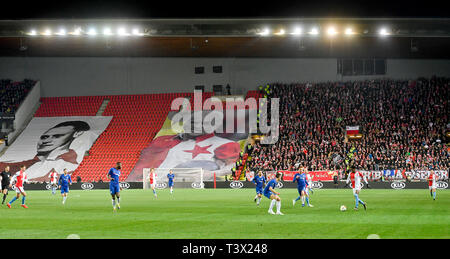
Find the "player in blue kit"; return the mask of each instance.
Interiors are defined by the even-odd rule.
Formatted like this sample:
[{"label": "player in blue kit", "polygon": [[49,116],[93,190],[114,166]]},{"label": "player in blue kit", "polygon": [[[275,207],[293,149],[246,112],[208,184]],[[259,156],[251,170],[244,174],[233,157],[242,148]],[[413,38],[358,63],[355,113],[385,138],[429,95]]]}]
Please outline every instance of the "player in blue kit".
[{"label": "player in blue kit", "polygon": [[[281,207],[281,198],[279,197],[280,193],[276,192],[275,189],[277,185],[277,184],[281,179],[282,173],[278,172],[276,174],[276,178],[269,181],[266,186],[263,193],[265,197],[266,197],[271,200],[271,203],[268,212],[270,214],[285,215],[280,211]],[[273,211],[273,207],[276,203],[277,211],[275,214]]]},{"label": "player in blue kit", "polygon": [[305,199],[309,207],[313,207],[314,206],[309,203],[309,198],[306,192],[306,189],[308,185],[308,182],[306,178],[306,170],[305,168],[301,168],[298,173],[295,174],[293,178],[293,182],[297,182],[297,187],[299,195],[294,201],[293,199],[293,206],[295,206],[296,201],[300,200],[301,198],[302,202],[302,207],[306,206],[305,205]]},{"label": "player in blue kit", "polygon": [[168,176],[167,174],[168,181],[168,185],[170,189],[170,192],[172,195],[173,191],[174,179],[174,175],[172,170],[170,170]]},{"label": "player in blue kit", "polygon": [[256,184],[256,195],[254,199],[255,202],[257,202],[258,207],[260,203],[262,197],[264,184],[266,183],[266,178],[263,176],[262,171],[258,171],[258,173],[254,178],[252,181]]},{"label": "player in blue kit", "polygon": [[71,175],[69,175],[66,168],[63,170],[63,174],[60,176],[59,181],[59,188],[61,188],[61,194],[63,198],[62,204],[64,205],[67,198],[67,196],[69,192],[69,184],[72,185]]},{"label": "player in blue kit", "polygon": [[112,197],[112,200],[113,210],[116,211],[116,202],[115,198],[117,197],[117,209],[120,209],[120,189],[121,191],[119,179],[121,172],[120,173],[121,166],[121,162],[117,162],[115,167],[110,169],[107,175],[107,176],[110,181],[110,193]]}]

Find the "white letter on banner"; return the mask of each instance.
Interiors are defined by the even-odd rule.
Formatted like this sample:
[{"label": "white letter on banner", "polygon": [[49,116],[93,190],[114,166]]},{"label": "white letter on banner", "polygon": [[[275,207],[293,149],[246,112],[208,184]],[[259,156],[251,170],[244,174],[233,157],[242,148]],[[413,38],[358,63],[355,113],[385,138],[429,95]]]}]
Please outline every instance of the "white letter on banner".
[{"label": "white letter on banner", "polygon": [[[219,133],[223,133],[223,107],[222,103],[220,99],[216,97],[211,97],[213,98],[208,98],[205,102],[203,108],[204,111],[208,111],[210,110],[212,111],[208,113],[203,120],[203,128],[205,132],[205,133],[209,134],[214,132]],[[212,110],[212,106],[216,107],[214,108],[216,109]],[[214,125],[212,125],[213,120],[214,121]]]},{"label": "white letter on banner", "polygon": [[[187,98],[180,97],[175,99],[174,99],[171,104],[171,110],[179,110],[179,112],[174,115],[171,120],[171,129],[176,133],[191,133],[191,131],[190,127],[186,127],[182,126],[184,125],[188,125],[190,126],[191,114],[191,109],[189,101]],[[184,121],[182,122],[179,121]]]}]

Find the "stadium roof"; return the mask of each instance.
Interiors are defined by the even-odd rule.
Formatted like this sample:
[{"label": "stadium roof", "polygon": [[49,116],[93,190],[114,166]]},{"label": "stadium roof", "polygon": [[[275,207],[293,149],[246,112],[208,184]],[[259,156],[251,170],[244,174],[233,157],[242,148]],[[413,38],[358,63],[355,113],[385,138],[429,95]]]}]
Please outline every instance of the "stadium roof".
[{"label": "stadium roof", "polygon": [[[450,23],[450,18],[250,18],[246,19],[57,19],[9,20],[0,21],[0,56],[147,56],[170,57],[378,57],[405,58],[450,58]],[[346,31],[350,28],[352,33],[347,36]],[[335,34],[331,35],[330,27]]]},{"label": "stadium roof", "polygon": [[288,30],[298,27],[310,28],[315,26],[320,30],[330,26],[346,27],[351,26],[353,30],[358,32],[358,36],[369,37],[378,36],[380,27],[388,27],[391,31],[391,37],[450,37],[450,18],[264,18],[256,18],[234,19],[66,19],[4,20],[0,21],[0,37],[20,37],[27,36],[30,30],[51,28],[55,30],[62,27],[73,29],[80,26],[86,32],[90,26],[100,28],[105,26],[114,27],[120,26],[141,28],[145,32],[145,36],[160,36],[175,37],[186,36],[193,37],[197,36],[218,37],[254,37],[265,28],[271,28],[275,30],[284,29]]}]

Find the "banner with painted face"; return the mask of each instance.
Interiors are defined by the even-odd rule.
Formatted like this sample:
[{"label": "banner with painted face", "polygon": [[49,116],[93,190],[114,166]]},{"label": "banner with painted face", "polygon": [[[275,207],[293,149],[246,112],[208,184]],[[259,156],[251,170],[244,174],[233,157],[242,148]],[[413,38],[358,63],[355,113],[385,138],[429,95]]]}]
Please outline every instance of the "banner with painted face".
[{"label": "banner with painted face", "polygon": [[37,117],[33,118],[26,128],[8,149],[3,156],[0,157],[0,171],[9,166],[12,173],[19,171],[21,166],[26,166],[26,171],[29,181],[49,181],[48,175],[55,170],[60,175],[65,168],[70,173],[76,170],[83,159],[85,152],[89,150],[95,141],[110,123],[112,116],[72,116],[70,117]]},{"label": "banner with painted face", "polygon": [[[235,110],[233,120],[234,125],[229,131],[227,127],[230,122],[227,118],[228,114],[224,111],[208,110],[192,112],[190,121],[186,122],[182,121],[178,126],[178,130],[173,125],[172,121],[178,112],[173,111],[169,113],[163,126],[148,147],[143,150],[139,159],[126,181],[130,182],[138,182],[142,181],[144,168],[158,168],[162,169],[179,168],[201,168],[204,170],[203,181],[213,181],[215,172],[217,181],[224,181],[226,175],[231,175],[231,170],[235,165],[249,135],[248,121],[249,115],[249,110]],[[210,133],[205,132],[204,121],[211,122],[213,121]],[[244,123],[243,130],[238,130],[239,123]],[[189,127],[192,132],[186,132]],[[196,121],[195,116],[201,120]]]}]

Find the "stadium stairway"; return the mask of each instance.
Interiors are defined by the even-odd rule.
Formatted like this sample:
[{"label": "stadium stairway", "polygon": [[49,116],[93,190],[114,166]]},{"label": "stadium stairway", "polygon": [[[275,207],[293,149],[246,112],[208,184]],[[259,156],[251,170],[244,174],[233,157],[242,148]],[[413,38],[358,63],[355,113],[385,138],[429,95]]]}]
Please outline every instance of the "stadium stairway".
[{"label": "stadium stairway", "polygon": [[107,106],[110,101],[109,99],[104,99],[98,111],[97,110],[96,116],[102,116]]},{"label": "stadium stairway", "polygon": [[[237,180],[241,180],[242,181],[246,180],[246,173],[248,166],[248,162],[253,158],[246,152],[245,152],[242,159],[242,164],[243,164],[238,171],[238,173],[236,176]],[[257,90],[247,91],[246,99],[251,98],[255,98],[258,102],[259,98],[263,98],[263,94],[259,91]],[[248,139],[244,146],[247,146],[249,142],[248,143]],[[258,105],[259,107],[259,102]]]},{"label": "stadium stairway", "polygon": [[[242,161],[242,165],[237,168],[234,180],[238,180],[242,181],[246,180],[247,163],[251,158],[247,152],[245,153],[244,153],[241,159]],[[253,91],[248,91],[246,96],[245,99],[246,100],[249,98],[255,98],[257,101],[264,96],[260,93],[260,91],[255,90]],[[249,143],[248,139],[244,145],[245,147]],[[227,176],[231,179],[232,175]],[[259,103],[257,103],[257,106],[259,106]]]}]

